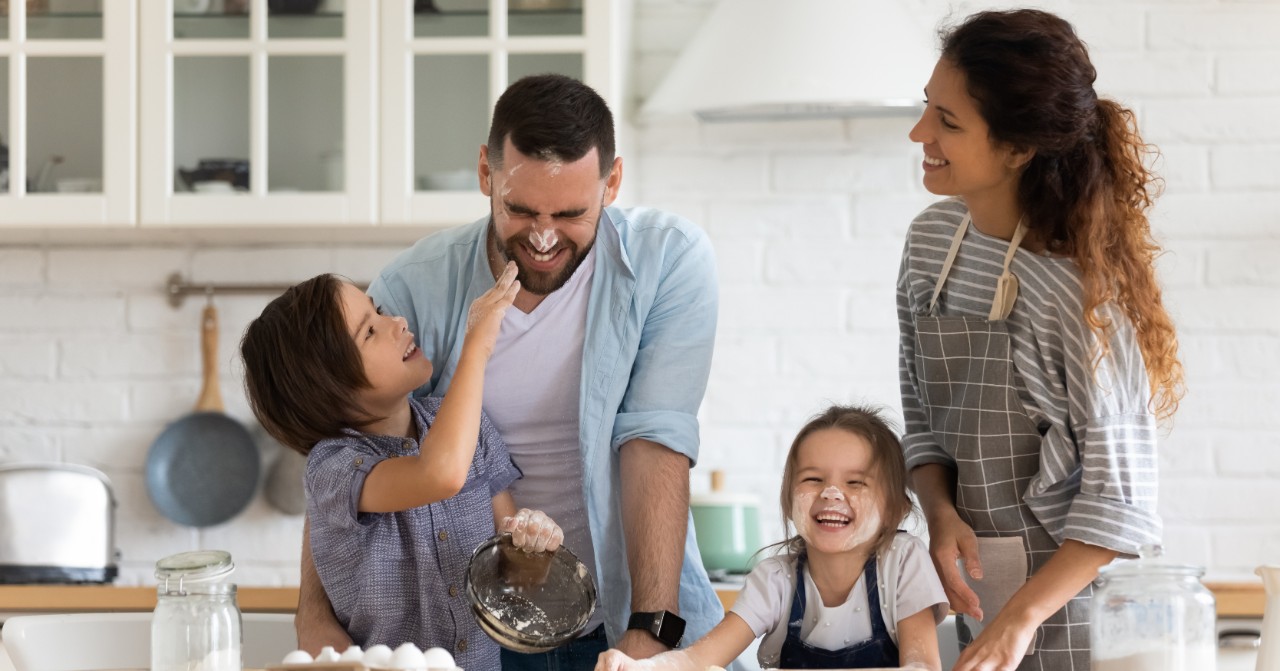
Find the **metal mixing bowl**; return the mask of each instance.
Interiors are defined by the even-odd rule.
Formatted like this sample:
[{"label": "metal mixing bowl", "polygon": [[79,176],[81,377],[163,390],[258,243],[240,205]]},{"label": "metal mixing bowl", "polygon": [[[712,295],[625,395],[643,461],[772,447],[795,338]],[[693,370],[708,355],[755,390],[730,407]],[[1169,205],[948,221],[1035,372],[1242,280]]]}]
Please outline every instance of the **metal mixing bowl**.
[{"label": "metal mixing bowl", "polygon": [[524,653],[546,652],[576,638],[589,621],[597,603],[596,591],[590,572],[570,550],[563,546],[554,552],[530,553],[514,547],[510,534],[501,534],[482,543],[472,555],[466,575],[466,586],[468,598],[479,625],[488,635],[505,648]]}]

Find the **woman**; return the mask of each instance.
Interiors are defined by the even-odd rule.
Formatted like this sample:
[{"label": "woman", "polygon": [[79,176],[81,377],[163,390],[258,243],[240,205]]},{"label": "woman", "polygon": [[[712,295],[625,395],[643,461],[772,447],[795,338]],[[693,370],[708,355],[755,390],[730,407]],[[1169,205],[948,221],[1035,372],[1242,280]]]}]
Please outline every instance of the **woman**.
[{"label": "woman", "polygon": [[1156,512],[1156,422],[1173,414],[1183,389],[1175,334],[1151,265],[1157,252],[1145,213],[1152,203],[1155,179],[1143,165],[1148,149],[1137,133],[1131,112],[1112,101],[1098,99],[1088,52],[1068,22],[1039,10],[977,13],[944,35],[942,55],[926,88],[926,109],[909,137],[924,146],[924,184],[931,193],[952,197],[925,210],[910,227],[898,285],[906,462],[929,527],[931,554],[958,619],[963,652],[954,669],[1089,669],[1089,586],[1102,565],[1160,540],[1160,522]]}]

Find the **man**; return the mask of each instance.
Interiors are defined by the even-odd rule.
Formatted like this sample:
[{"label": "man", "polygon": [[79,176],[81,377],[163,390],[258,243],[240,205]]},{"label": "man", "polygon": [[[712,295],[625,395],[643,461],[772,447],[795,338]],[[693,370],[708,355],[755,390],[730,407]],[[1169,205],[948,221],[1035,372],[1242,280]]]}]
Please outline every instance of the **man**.
[{"label": "man", "polygon": [[[611,209],[622,179],[622,158],[615,158],[613,118],[600,95],[579,81],[558,75],[537,75],[514,82],[497,102],[487,145],[480,147],[478,170],[482,192],[491,199],[490,217],[425,238],[393,260],[369,289],[381,308],[406,318],[427,358],[437,367],[421,394],[444,395],[460,352],[468,305],[489,287],[507,259],[517,263],[521,288],[505,320],[486,373],[484,405],[525,476],[511,488],[518,506],[544,510],[564,528],[565,542],[593,572],[601,604],[582,638],[541,656],[503,651],[503,669],[593,669],[597,655],[611,644],[640,659],[673,647],[683,617],[685,642],[707,633],[723,615],[689,532],[688,472],[698,453],[697,411],[708,379],[717,310],[717,290],[712,249],[704,234],[686,220],[650,209]],[[296,622],[303,649],[348,643],[332,614],[304,543],[302,592]]]}]

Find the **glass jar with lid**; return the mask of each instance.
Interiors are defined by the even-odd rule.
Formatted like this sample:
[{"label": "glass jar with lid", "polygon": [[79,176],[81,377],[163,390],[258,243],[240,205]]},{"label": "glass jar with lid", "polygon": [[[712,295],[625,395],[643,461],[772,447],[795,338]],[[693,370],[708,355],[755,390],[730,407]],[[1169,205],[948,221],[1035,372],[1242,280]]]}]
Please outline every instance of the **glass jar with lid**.
[{"label": "glass jar with lid", "polygon": [[151,671],[241,671],[242,624],[241,614],[236,601],[236,585],[225,581],[235,568],[229,552],[218,550],[203,550],[176,554],[157,561],[155,574],[158,580],[157,604],[153,614],[151,626]]},{"label": "glass jar with lid", "polygon": [[1091,671],[1213,671],[1216,667],[1216,609],[1213,594],[1199,581],[1205,570],[1199,567],[1175,564],[1162,560],[1161,546],[1147,546],[1142,549],[1140,559],[1118,562],[1101,570],[1101,583],[1095,591],[1091,604]]}]

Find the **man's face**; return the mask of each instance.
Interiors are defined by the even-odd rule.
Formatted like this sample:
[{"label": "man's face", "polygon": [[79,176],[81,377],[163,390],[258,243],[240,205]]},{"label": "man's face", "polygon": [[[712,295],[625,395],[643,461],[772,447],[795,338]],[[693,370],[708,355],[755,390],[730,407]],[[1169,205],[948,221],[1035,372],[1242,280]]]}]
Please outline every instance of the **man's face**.
[{"label": "man's face", "polygon": [[517,264],[522,291],[545,296],[560,288],[573,274],[593,245],[602,209],[615,200],[621,177],[621,159],[616,159],[608,177],[600,178],[597,149],[593,149],[577,161],[564,162],[555,157],[533,157],[521,154],[507,138],[504,145],[503,166],[495,170],[489,165],[487,147],[481,146],[479,169],[481,190],[491,201],[491,235],[498,251],[504,258],[496,261],[513,260]]}]

